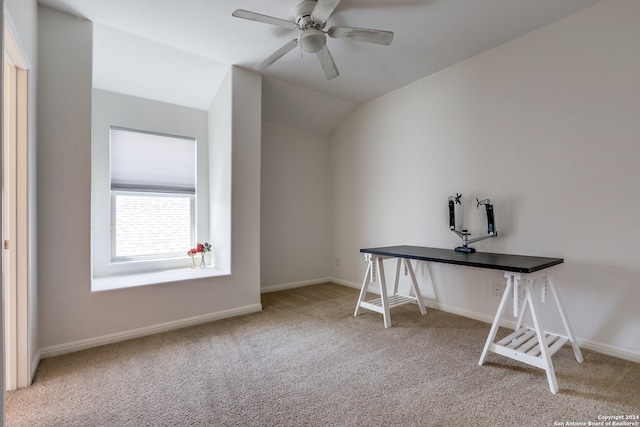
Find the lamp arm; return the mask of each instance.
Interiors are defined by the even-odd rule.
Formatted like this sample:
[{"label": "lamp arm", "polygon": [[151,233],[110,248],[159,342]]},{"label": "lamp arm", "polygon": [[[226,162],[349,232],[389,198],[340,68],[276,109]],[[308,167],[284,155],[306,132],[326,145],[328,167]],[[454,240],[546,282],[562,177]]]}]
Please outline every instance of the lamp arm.
[{"label": "lamp arm", "polygon": [[473,243],[483,240],[484,240],[488,238],[497,237],[497,235],[485,235],[487,236],[482,236],[471,239],[464,239],[463,237],[463,245],[467,245]]},{"label": "lamp arm", "polygon": [[455,209],[453,197],[449,197],[448,205],[449,211],[449,229],[455,231]]},{"label": "lamp arm", "polygon": [[477,208],[481,205],[485,205],[487,218],[487,234],[491,237],[496,237],[497,235],[495,224],[493,205],[491,204],[489,199],[485,199],[476,203],[478,203]]}]

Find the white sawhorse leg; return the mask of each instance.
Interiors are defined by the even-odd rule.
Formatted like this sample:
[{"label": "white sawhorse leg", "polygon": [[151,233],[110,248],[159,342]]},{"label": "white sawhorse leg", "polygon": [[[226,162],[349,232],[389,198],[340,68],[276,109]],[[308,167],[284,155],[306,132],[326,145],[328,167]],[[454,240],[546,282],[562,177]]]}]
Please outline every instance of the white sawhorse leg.
[{"label": "white sawhorse leg", "polygon": [[[426,314],[426,310],[424,306],[413,268],[410,260],[405,258],[397,258],[395,279],[394,283],[393,292],[390,297],[388,294],[385,274],[383,260],[393,257],[380,256],[369,254],[365,254],[365,259],[368,263],[354,316],[359,314],[361,308],[365,308],[383,314],[384,324],[385,328],[391,327],[390,309],[397,306],[413,302],[417,303],[422,314]],[[405,267],[410,274],[412,283],[412,288],[415,296],[398,295],[398,289],[399,279],[402,260],[404,260]],[[364,301],[370,284],[376,281],[376,270],[379,286],[380,284],[380,298],[369,301]]]},{"label": "white sawhorse leg", "polygon": [[[545,370],[551,392],[555,394],[559,391],[551,358],[567,341],[571,343],[577,362],[583,362],[582,355],[572,330],[568,322],[552,281],[550,272],[546,271],[535,275],[527,275],[523,278],[520,273],[504,272],[507,284],[478,364],[483,364],[489,351],[520,361]],[[565,328],[566,335],[559,335],[545,332],[542,322],[538,305],[534,297],[534,288],[538,281],[542,282],[542,303],[546,302],[547,289],[551,289],[555,302]],[[509,296],[512,290],[514,298],[514,316],[518,317],[516,329],[513,333],[497,342],[494,342],[500,322],[504,314]],[[522,327],[525,311],[528,307],[534,324],[534,328]],[[520,286],[524,286],[524,300],[520,309]]]}]

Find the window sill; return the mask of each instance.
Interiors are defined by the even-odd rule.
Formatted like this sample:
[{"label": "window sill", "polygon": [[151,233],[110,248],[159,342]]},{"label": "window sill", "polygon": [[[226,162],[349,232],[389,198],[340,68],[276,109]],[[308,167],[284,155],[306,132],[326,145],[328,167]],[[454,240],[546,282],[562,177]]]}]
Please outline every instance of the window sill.
[{"label": "window sill", "polygon": [[123,274],[100,277],[93,277],[91,287],[92,292],[96,292],[158,284],[197,279],[230,275],[229,273],[215,267],[207,267],[201,268],[190,269],[192,268],[160,271],[131,274]]}]

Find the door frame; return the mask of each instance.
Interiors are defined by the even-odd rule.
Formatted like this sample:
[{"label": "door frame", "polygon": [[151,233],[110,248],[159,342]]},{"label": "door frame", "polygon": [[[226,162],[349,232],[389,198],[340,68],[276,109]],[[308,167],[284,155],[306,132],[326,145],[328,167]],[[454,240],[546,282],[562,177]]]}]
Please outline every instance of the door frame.
[{"label": "door frame", "polygon": [[[5,390],[11,390],[31,385],[30,336],[29,321],[30,317],[29,254],[29,65],[20,43],[17,32],[5,7],[4,11],[3,50],[3,142],[2,146],[3,168],[2,224],[3,228],[4,333],[5,359]],[[10,99],[10,104],[4,101]]]}]

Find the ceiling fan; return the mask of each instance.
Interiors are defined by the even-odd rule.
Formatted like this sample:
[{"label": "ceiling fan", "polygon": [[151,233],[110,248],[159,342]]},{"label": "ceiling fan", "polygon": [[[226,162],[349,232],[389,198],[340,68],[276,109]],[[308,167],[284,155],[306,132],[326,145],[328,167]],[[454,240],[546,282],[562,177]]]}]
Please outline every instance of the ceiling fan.
[{"label": "ceiling fan", "polygon": [[390,31],[339,26],[332,26],[325,31],[324,29],[328,20],[341,0],[306,0],[297,4],[294,10],[295,22],[240,9],[233,12],[232,16],[278,26],[290,29],[297,29],[302,31],[298,37],[290,41],[255,66],[255,69],[261,70],[268,67],[298,45],[305,51],[309,53],[315,53],[328,79],[332,79],[338,76],[339,72],[326,44],[326,36],[337,39],[344,39],[384,45],[388,45],[392,42],[394,34]]}]

